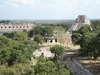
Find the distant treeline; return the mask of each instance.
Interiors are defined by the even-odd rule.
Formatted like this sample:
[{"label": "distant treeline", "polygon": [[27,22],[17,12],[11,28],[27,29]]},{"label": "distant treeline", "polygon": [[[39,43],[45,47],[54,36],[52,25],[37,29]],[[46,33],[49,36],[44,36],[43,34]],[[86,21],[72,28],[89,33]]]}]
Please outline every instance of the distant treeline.
[{"label": "distant treeline", "polygon": [[7,24],[11,21],[9,20],[3,20],[1,21],[0,22],[1,23],[5,23]]},{"label": "distant treeline", "polygon": [[1,20],[0,22],[4,23],[5,22],[18,23],[29,23],[42,24],[51,24],[64,23],[73,23],[75,21],[73,20]]},{"label": "distant treeline", "polygon": [[72,24],[60,23],[56,23],[58,24],[42,24],[42,26],[50,26],[55,27],[56,26],[60,26],[66,29],[66,30],[71,27]]}]

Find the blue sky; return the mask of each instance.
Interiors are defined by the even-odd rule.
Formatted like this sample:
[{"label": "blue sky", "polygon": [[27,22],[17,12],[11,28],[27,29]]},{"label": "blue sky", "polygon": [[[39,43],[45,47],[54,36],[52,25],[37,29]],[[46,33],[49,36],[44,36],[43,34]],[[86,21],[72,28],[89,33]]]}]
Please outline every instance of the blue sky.
[{"label": "blue sky", "polygon": [[0,20],[64,20],[73,19],[77,18],[78,15],[86,15],[88,18],[93,19],[100,19],[100,14],[99,16],[100,10],[100,0],[1,0],[0,3]]}]

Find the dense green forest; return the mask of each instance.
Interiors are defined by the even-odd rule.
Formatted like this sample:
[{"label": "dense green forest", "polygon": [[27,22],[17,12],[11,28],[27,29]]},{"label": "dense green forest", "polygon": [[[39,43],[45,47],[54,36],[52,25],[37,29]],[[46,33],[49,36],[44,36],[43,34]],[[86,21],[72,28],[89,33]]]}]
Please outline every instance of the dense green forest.
[{"label": "dense green forest", "polygon": [[96,21],[92,21],[91,26],[91,27],[88,25],[82,25],[84,26],[77,31],[73,31],[72,34],[72,40],[74,45],[80,45],[81,49],[80,50],[82,55],[85,56],[94,57],[94,59],[98,58],[100,55],[100,20],[94,20]]},{"label": "dense green forest", "polygon": [[[40,57],[36,58],[37,60],[37,62],[35,66],[31,65],[30,63],[31,57],[35,57],[32,54],[35,50],[40,48],[40,44],[41,44],[47,39],[49,39],[49,37],[53,36],[54,27],[52,26],[37,26],[33,29],[35,30],[30,30],[29,32],[23,31],[25,32],[11,33],[5,33],[1,36],[0,37],[0,75],[70,75],[70,71],[65,67],[61,61],[62,55],[63,55],[63,51],[65,50],[63,46],[59,45],[52,46],[50,49],[51,52],[55,54],[56,55],[52,58],[45,58],[41,55]],[[63,29],[64,29],[64,28],[60,26],[59,28],[58,26],[58,30]],[[30,40],[30,38],[33,38],[34,36],[34,40]],[[56,26],[55,27],[56,29]]]},{"label": "dense green forest", "polygon": [[[51,46],[50,51],[55,54],[53,58],[44,58],[43,55],[37,58],[32,55],[32,54],[35,50],[40,48],[42,43],[51,38],[48,38],[54,36],[54,34],[61,35],[61,33],[66,33],[66,31],[70,26],[70,24],[59,23],[53,24],[46,24],[42,23],[44,24],[36,24],[35,28],[27,32],[27,31],[20,32],[16,33],[5,33],[1,36],[0,37],[0,75],[71,75],[69,70],[65,67],[61,61],[63,53],[65,49],[63,46],[59,45],[57,45]],[[94,57],[94,59],[98,58],[100,55],[100,21],[98,20],[94,20],[96,21],[92,21],[91,26],[90,28],[88,25],[85,25],[77,31],[73,31],[72,34],[72,40],[74,45],[80,45],[81,48],[80,49],[81,54],[84,56]],[[37,61],[36,65],[30,65],[30,63],[31,57],[35,58]],[[9,21],[6,21],[6,23],[9,23]],[[31,40],[31,38],[34,38],[34,40]],[[60,38],[58,37],[60,36],[56,37],[54,38]],[[3,22],[5,22],[4,20]]]}]

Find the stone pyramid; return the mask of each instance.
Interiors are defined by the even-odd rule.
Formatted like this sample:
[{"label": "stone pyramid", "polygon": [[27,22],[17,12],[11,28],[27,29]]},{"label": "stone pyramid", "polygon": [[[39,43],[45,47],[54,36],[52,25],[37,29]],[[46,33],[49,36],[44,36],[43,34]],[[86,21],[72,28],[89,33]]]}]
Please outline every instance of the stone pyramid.
[{"label": "stone pyramid", "polygon": [[79,29],[85,24],[88,24],[90,26],[91,23],[89,19],[84,15],[79,15],[76,19],[75,23],[70,27],[72,28],[69,28],[68,32],[69,30],[69,32],[78,30]]}]

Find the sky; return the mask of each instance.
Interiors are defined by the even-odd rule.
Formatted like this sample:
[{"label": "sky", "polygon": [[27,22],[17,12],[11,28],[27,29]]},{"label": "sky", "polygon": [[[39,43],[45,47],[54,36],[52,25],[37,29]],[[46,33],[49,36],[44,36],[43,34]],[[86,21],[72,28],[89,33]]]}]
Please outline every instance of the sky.
[{"label": "sky", "polygon": [[0,3],[0,20],[63,20],[76,19],[78,15],[85,15],[90,19],[100,19],[100,14],[99,16],[100,10],[100,0],[1,0]]}]

